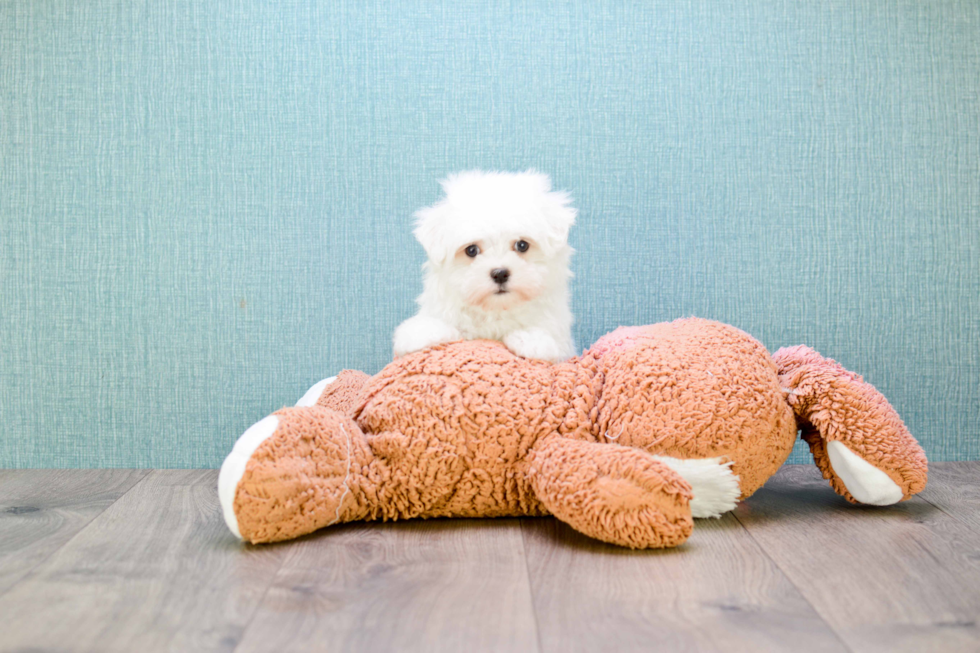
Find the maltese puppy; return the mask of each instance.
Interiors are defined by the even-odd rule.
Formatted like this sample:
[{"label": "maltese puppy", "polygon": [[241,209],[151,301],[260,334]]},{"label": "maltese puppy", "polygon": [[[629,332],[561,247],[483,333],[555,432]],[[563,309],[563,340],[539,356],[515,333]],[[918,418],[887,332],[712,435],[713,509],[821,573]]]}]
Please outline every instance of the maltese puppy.
[{"label": "maltese puppy", "polygon": [[432,206],[417,211],[414,234],[426,251],[424,290],[417,300],[420,313],[402,323],[394,333],[394,353],[396,357],[440,343],[463,339],[491,339],[500,341],[512,352],[522,357],[558,362],[576,355],[571,329],[572,317],[568,304],[569,259],[573,251],[567,244],[567,235],[577,215],[566,192],[552,191],[549,176],[531,170],[521,173],[470,171],[452,175],[440,183],[446,196]]}]

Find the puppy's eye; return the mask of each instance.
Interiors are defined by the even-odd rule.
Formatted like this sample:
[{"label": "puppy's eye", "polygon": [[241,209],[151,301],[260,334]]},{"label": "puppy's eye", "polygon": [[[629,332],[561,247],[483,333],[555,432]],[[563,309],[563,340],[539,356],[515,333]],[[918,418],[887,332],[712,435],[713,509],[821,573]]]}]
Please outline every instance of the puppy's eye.
[{"label": "puppy's eye", "polygon": [[514,248],[517,252],[522,253],[527,252],[530,246],[528,242],[524,240],[519,240],[514,244]]},{"label": "puppy's eye", "polygon": [[470,244],[465,250],[466,255],[471,258],[475,258],[480,252],[480,248],[475,244]]}]

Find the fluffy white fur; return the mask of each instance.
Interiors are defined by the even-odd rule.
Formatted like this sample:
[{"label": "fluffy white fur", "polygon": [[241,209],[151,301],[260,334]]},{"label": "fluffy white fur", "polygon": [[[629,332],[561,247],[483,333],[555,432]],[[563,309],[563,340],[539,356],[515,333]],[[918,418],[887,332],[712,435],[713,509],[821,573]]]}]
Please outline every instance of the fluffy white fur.
[{"label": "fluffy white fur", "polygon": [[[552,190],[549,176],[531,170],[520,173],[470,171],[453,175],[441,182],[445,197],[432,206],[417,211],[415,235],[427,253],[423,293],[418,297],[419,313],[401,324],[394,333],[394,352],[396,357],[446,341],[483,338],[498,340],[519,356],[557,362],[576,354],[571,331],[572,317],[568,304],[569,259],[573,251],[567,244],[568,234],[577,214],[567,193]],[[505,283],[495,282],[490,273],[505,268],[509,275]],[[479,252],[475,257],[467,256],[466,249],[474,244]],[[520,240],[529,244],[526,252],[519,251]]]},{"label": "fluffy white fur", "polygon": [[735,508],[741,493],[739,477],[731,471],[732,463],[721,458],[699,459],[681,459],[665,456],[654,456],[661,462],[670,467],[690,484],[694,496],[689,505],[693,518],[717,518]]},{"label": "fluffy white fur", "polygon": [[885,473],[864,460],[839,441],[827,442],[827,452],[832,469],[836,473],[852,496],[861,503],[868,505],[885,506],[895,504],[902,500],[905,492]]}]

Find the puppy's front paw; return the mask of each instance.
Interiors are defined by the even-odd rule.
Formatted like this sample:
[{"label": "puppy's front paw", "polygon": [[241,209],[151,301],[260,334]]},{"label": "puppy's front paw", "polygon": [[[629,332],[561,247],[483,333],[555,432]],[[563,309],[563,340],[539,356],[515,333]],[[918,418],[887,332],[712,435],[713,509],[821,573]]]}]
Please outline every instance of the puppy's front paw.
[{"label": "puppy's front paw", "polygon": [[566,349],[551,335],[543,329],[533,328],[513,332],[504,338],[503,342],[508,349],[514,353],[525,358],[536,359],[552,362],[560,362],[570,357]]},{"label": "puppy's front paw", "polygon": [[395,331],[393,341],[395,358],[439,344],[461,339],[462,335],[456,328],[440,320],[425,316],[417,315],[401,323]]}]

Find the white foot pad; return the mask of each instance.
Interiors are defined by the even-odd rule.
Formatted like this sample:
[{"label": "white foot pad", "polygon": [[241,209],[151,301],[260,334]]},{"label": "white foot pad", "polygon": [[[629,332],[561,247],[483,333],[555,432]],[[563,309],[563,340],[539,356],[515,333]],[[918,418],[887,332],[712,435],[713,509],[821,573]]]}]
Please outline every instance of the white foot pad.
[{"label": "white foot pad", "polygon": [[337,377],[335,376],[320,381],[311,387],[295,405],[298,407],[303,407],[312,406],[316,404],[326,386],[335,381]]},{"label": "white foot pad", "polygon": [[904,495],[902,489],[886,474],[861,458],[839,441],[832,441],[827,444],[828,457],[833,470],[841,480],[851,495],[862,504],[881,506],[891,505],[900,501]]},{"label": "white foot pad", "polygon": [[677,473],[692,486],[694,497],[690,503],[691,515],[696,518],[718,518],[723,514],[734,509],[741,494],[739,477],[731,471],[731,462],[723,462],[722,458],[700,459],[680,459],[664,456],[654,456]]},{"label": "white foot pad", "polygon": [[269,415],[253,425],[238,439],[232,450],[223,463],[219,473],[218,486],[219,501],[221,505],[224,518],[229,528],[236,537],[241,537],[233,507],[234,500],[238,484],[253,453],[262,442],[274,433],[278,425],[278,418],[274,415]]}]

